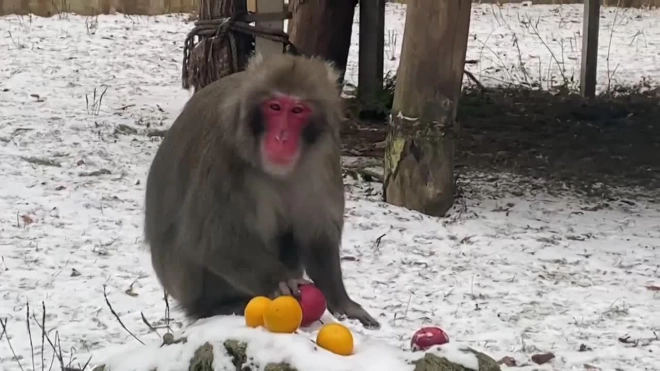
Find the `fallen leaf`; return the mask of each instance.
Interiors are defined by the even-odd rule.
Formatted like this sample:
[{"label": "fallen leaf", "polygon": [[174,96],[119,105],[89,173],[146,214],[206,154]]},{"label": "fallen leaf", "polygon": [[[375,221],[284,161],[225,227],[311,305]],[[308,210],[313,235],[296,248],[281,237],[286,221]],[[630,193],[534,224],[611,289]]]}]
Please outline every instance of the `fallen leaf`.
[{"label": "fallen leaf", "polygon": [[590,351],[593,349],[584,344],[581,344],[578,351],[581,352]]},{"label": "fallen leaf", "polygon": [[83,172],[79,173],[79,176],[83,177],[90,176],[95,176],[106,175],[111,174],[110,170],[102,168],[102,169],[97,170],[88,172]]},{"label": "fallen leaf", "polygon": [[27,215],[22,215],[21,217],[25,225],[28,225],[34,223],[34,219]]},{"label": "fallen leaf", "polygon": [[543,353],[541,354],[536,354],[531,357],[532,361],[540,365],[544,364],[556,357],[553,353]]},{"label": "fallen leaf", "polygon": [[513,367],[517,366],[517,362],[516,361],[513,357],[507,356],[505,356],[496,363],[501,364],[503,364],[509,367]]},{"label": "fallen leaf", "polygon": [[138,296],[138,294],[137,293],[133,291],[133,284],[136,282],[133,282],[125,292],[128,295],[134,297]]}]

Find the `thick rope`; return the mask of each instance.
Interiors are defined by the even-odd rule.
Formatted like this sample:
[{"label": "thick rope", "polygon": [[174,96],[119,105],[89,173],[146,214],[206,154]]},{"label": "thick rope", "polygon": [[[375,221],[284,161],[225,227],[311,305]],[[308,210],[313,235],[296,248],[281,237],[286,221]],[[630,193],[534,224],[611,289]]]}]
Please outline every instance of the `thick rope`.
[{"label": "thick rope", "polygon": [[[230,17],[210,20],[197,20],[194,27],[187,36],[184,43],[182,70],[182,82],[183,88],[188,89],[192,86],[196,88],[201,88],[216,79],[239,71],[243,67],[239,61],[239,51],[237,47],[237,38],[258,37],[283,43],[283,52],[289,52],[295,54],[301,54],[299,50],[291,44],[287,33],[280,31],[257,26],[253,26],[249,24],[251,16],[244,13]],[[193,59],[193,52],[200,44],[203,49],[203,60]],[[219,47],[226,50],[214,50],[214,47]],[[229,66],[218,66],[213,64],[225,64]],[[217,70],[223,67],[223,71]],[[192,77],[191,72],[195,72]]]}]

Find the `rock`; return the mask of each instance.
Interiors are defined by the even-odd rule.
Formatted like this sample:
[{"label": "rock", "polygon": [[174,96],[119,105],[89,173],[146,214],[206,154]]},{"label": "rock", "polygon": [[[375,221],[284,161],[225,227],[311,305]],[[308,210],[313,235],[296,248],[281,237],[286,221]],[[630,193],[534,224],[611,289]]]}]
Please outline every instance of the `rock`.
[{"label": "rock", "polygon": [[[443,357],[440,357],[432,353],[428,353],[422,358],[413,362],[415,365],[414,371],[468,371],[470,369],[452,362]],[[501,371],[500,367],[496,361],[492,358],[483,353],[477,351],[470,348],[465,349],[474,354],[479,361],[479,367],[478,371]]]},{"label": "rock", "polygon": [[299,331],[295,334],[273,334],[262,328],[248,328],[241,317],[226,317],[201,320],[177,334],[166,334],[161,341],[153,341],[145,345],[129,345],[127,350],[116,351],[96,367],[92,366],[94,371],[157,371],[166,369],[172,371],[250,371],[255,369],[270,371],[333,371],[337,369],[363,371],[500,371],[500,367],[496,361],[485,354],[455,342],[432,347],[426,351],[405,351],[383,342],[355,334],[356,344],[355,354],[347,358],[321,349],[313,340],[315,336],[312,332]]},{"label": "rock", "polygon": [[[413,371],[472,371],[471,369],[452,362],[445,358],[429,352],[425,354],[422,358],[410,362],[414,367]],[[213,346],[207,341],[205,344],[198,348],[191,359],[187,371],[210,371],[214,371],[214,361]],[[229,369],[226,371],[250,371],[250,367],[242,367],[247,361],[246,351],[247,349],[247,344],[234,340],[226,340],[223,345],[227,352],[232,358],[235,369]],[[483,353],[477,351],[466,347],[466,351],[474,354],[479,361],[479,367],[477,371],[501,371],[500,367],[494,359]],[[299,371],[285,363],[271,363],[265,366],[265,371]],[[116,371],[105,367],[105,365],[94,367],[93,371]],[[152,371],[159,371],[156,368]]]}]

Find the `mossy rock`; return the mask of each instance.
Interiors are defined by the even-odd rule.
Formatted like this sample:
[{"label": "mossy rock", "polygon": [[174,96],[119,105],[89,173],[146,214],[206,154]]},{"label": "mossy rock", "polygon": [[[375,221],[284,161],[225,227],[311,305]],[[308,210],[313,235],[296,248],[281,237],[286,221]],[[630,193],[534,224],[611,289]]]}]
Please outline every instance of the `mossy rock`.
[{"label": "mossy rock", "polygon": [[[411,363],[414,367],[414,371],[475,371],[461,365],[454,363],[443,357],[432,353],[426,353],[423,357]],[[232,362],[235,368],[226,371],[252,371],[248,364],[247,347],[246,343],[233,340],[228,340],[222,343],[228,355],[232,358]],[[214,363],[213,344],[206,342],[196,350],[189,364],[188,371],[214,371]],[[479,369],[476,371],[499,371],[501,370],[498,364],[495,360],[483,353],[477,351],[470,348],[466,348],[465,352],[471,352],[476,356],[479,362]],[[293,367],[285,363],[272,363],[265,366],[265,371],[298,371]],[[108,369],[103,365],[93,368],[93,371],[121,371]],[[155,369],[151,371],[159,371]]]}]

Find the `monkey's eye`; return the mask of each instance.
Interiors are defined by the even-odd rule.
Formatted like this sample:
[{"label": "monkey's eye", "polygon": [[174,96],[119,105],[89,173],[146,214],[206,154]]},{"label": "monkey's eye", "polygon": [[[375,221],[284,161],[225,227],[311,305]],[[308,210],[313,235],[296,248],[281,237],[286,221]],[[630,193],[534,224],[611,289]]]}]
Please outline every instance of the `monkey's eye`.
[{"label": "monkey's eye", "polygon": [[279,104],[275,103],[271,103],[269,107],[271,110],[276,111],[280,111],[281,108]]},{"label": "monkey's eye", "polygon": [[303,109],[301,107],[297,106],[295,107],[293,107],[292,112],[295,114],[299,114],[303,112]]}]

